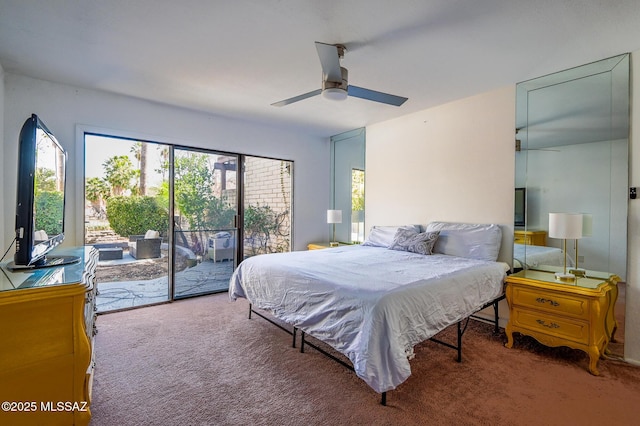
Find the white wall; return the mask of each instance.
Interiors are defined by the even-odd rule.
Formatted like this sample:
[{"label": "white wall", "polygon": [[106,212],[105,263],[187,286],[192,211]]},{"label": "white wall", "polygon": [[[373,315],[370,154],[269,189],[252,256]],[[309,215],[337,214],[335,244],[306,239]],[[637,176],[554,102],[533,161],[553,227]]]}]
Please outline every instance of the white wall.
[{"label": "white wall", "polygon": [[481,223],[496,223],[502,225],[503,241],[500,259],[511,264],[513,246],[514,168],[515,86],[509,87],[464,99],[367,127],[365,221],[367,229],[374,225],[394,225],[412,223],[425,224],[435,220]]},{"label": "white wall", "polygon": [[[84,178],[77,165],[82,163],[82,132],[76,129],[98,129],[120,135],[129,135],[153,141],[214,149],[238,153],[294,160],[294,249],[305,249],[308,242],[324,240],[326,233],[326,211],[329,205],[329,158],[329,139],[316,138],[305,135],[154,103],[128,97],[63,85],[6,73],[4,99],[4,138],[2,163],[3,173],[0,188],[4,188],[3,200],[15,200],[17,149],[18,134],[23,123],[32,113],[38,114],[69,153],[67,176],[68,202],[66,208],[65,245],[83,244],[76,224],[83,219],[83,195],[78,191]],[[14,202],[5,202],[2,234],[5,248],[13,239]]]}]

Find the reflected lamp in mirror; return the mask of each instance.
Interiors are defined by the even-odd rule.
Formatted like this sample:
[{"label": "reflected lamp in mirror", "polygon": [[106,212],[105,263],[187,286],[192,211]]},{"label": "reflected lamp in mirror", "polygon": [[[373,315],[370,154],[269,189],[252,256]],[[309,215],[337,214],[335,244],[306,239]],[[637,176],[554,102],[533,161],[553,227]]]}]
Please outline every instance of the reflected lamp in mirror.
[{"label": "reflected lamp in mirror", "polygon": [[567,213],[549,213],[549,238],[563,239],[564,266],[563,273],[559,272],[555,274],[557,279],[564,281],[575,281],[575,275],[567,272],[567,263],[566,240],[569,239],[577,240],[582,237],[583,219],[583,214]]},{"label": "reflected lamp in mirror", "polygon": [[[591,214],[586,214],[582,213],[582,237],[588,237],[592,236],[593,232],[593,218]],[[584,268],[580,268],[579,265],[581,261],[579,256],[578,245],[578,241],[576,238],[575,247],[575,268],[569,270],[569,272],[577,277],[582,277],[586,276],[586,272]]]},{"label": "reflected lamp in mirror", "polygon": [[332,239],[329,246],[334,247],[340,244],[336,241],[336,237],[335,224],[338,223],[342,223],[342,210],[327,210],[327,223],[332,225],[333,231],[332,235]]}]

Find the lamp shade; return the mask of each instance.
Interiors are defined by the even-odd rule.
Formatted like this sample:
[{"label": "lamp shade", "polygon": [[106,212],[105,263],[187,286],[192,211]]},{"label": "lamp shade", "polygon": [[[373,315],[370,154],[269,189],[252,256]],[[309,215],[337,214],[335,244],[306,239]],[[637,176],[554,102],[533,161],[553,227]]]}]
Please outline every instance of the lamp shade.
[{"label": "lamp shade", "polygon": [[592,214],[582,214],[583,218],[582,236],[585,237],[591,237],[593,234],[593,218]]},{"label": "lamp shade", "polygon": [[331,224],[338,223],[342,223],[342,211],[340,210],[327,210],[327,223]]},{"label": "lamp shade", "polygon": [[580,239],[582,236],[583,222],[583,218],[582,214],[566,213],[549,213],[549,238],[570,239]]}]

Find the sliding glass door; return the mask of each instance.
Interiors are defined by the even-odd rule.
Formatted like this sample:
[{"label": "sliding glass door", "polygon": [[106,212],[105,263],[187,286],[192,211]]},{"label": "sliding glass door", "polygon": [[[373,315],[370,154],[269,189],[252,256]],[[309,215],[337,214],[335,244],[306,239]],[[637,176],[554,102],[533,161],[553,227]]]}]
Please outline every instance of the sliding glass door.
[{"label": "sliding glass door", "polygon": [[236,261],[238,242],[237,216],[238,208],[237,175],[238,156],[183,148],[175,148],[173,157],[174,243],[173,269],[174,273],[174,299],[228,290],[229,280],[233,272]]},{"label": "sliding glass door", "polygon": [[100,312],[124,309],[204,294],[227,291],[232,273],[239,262],[247,257],[263,254],[290,251],[292,246],[292,189],[293,165],[291,161],[211,151],[110,136],[86,133],[85,139],[85,244],[99,248],[99,263],[97,269],[98,296],[97,305]]},{"label": "sliding glass door", "polygon": [[99,293],[96,305],[99,312],[118,310],[162,302],[169,300],[169,222],[167,190],[169,181],[166,168],[169,146],[160,144],[94,134],[85,134],[85,175],[84,244],[95,246],[99,251],[99,260],[96,272],[96,279]]}]

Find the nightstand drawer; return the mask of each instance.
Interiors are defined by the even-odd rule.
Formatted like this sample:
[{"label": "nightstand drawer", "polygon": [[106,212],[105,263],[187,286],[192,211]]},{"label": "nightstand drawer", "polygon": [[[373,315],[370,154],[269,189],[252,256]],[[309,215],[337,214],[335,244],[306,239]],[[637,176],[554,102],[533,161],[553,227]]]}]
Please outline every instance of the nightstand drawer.
[{"label": "nightstand drawer", "polygon": [[546,231],[518,230],[514,230],[514,243],[521,244],[542,246],[546,246]]},{"label": "nightstand drawer", "polygon": [[562,343],[555,343],[553,340],[557,338],[564,340],[570,340],[579,343],[588,344],[589,340],[589,323],[577,320],[550,315],[544,315],[543,313],[516,308],[513,312],[513,325],[519,327],[526,328],[533,331],[532,335],[537,339],[543,343],[558,346]]},{"label": "nightstand drawer", "polygon": [[528,287],[526,288],[515,286],[513,289],[513,303],[520,306],[532,308],[552,313],[570,315],[578,318],[587,320],[589,317],[589,305],[588,300],[578,297],[574,295],[566,294],[565,295],[552,292],[547,292]]},{"label": "nightstand drawer", "polygon": [[514,243],[519,244],[521,244],[532,245],[531,240],[531,238],[526,236],[516,236],[514,239]]}]

